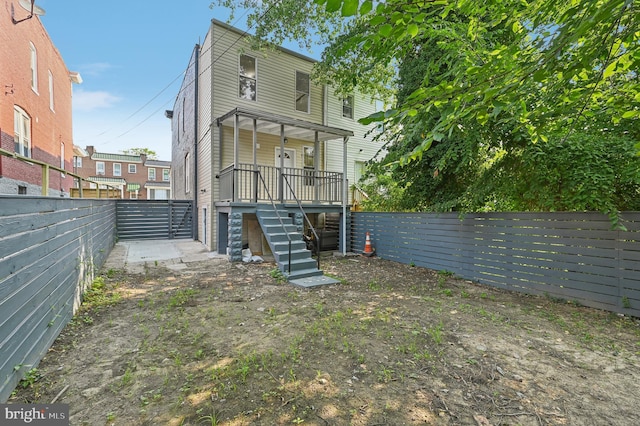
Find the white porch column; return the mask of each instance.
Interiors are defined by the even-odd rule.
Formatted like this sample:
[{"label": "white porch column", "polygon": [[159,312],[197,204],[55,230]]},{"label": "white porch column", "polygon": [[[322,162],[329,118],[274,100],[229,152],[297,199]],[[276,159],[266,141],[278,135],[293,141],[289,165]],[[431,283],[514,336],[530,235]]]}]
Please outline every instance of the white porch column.
[{"label": "white porch column", "polygon": [[314,144],[314,169],[313,174],[314,180],[313,178],[314,186],[314,201],[317,203],[319,199],[319,192],[320,188],[319,185],[320,179],[318,178],[319,170],[319,163],[320,159],[319,152],[319,144],[318,131],[315,131]]},{"label": "white porch column", "polygon": [[285,136],[284,125],[280,125],[280,131],[280,172],[278,182],[279,198],[281,203],[284,203],[284,180],[283,176],[284,172],[284,158],[285,150],[284,152],[285,140]]},{"label": "white porch column", "polygon": [[239,173],[236,172],[236,170],[239,166],[238,162],[239,160],[239,115],[235,113],[234,118],[234,159],[233,172],[233,200],[234,202],[238,201],[238,186]]},{"label": "white porch column", "polygon": [[347,148],[348,136],[343,137],[343,179],[342,212],[342,236],[341,240],[342,246],[342,252],[343,256],[346,256],[347,244],[347,231],[346,227],[347,223],[347,214],[348,192],[347,183],[348,185],[347,174],[347,163],[348,165],[347,156]]},{"label": "white porch column", "polygon": [[252,175],[253,183],[253,201],[257,203],[258,202],[259,186],[259,180],[257,162],[257,119],[253,118],[253,165],[252,169],[253,171]]}]

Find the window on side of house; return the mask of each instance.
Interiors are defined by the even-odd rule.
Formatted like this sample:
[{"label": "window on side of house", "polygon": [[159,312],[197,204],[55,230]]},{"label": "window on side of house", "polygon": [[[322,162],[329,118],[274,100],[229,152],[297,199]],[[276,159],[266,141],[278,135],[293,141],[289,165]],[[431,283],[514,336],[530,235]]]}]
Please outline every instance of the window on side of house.
[{"label": "window on side of house", "polygon": [[255,57],[242,54],[241,53],[239,61],[239,98],[254,101],[257,101],[257,61]]},{"label": "window on side of house", "polygon": [[96,173],[98,176],[105,175],[105,163],[103,162],[96,162]]},{"label": "window on side of house", "polygon": [[30,42],[30,59],[31,87],[34,92],[38,93],[38,82],[37,59],[37,52],[34,44]]},{"label": "window on side of house", "polygon": [[170,181],[170,169],[163,169],[163,181],[167,182]]},{"label": "window on side of house", "polygon": [[132,199],[138,199],[138,190],[134,190],[129,192],[129,198]]},{"label": "window on side of house", "polygon": [[303,163],[305,171],[304,170],[305,180],[304,178],[305,185],[310,186],[314,186],[314,179],[315,171],[314,173],[315,163],[315,152],[314,147],[310,146],[303,146]]},{"label": "window on side of house", "polygon": [[65,170],[65,147],[64,143],[61,142],[60,147],[60,168],[63,170]]},{"label": "window on side of house", "polygon": [[137,171],[136,164],[128,164],[128,173],[131,174],[135,174]]},{"label": "window on side of house", "polygon": [[189,193],[190,191],[190,179],[191,181],[190,175],[190,171],[191,167],[190,162],[190,153],[185,154],[185,168],[184,166],[185,172],[185,193]]},{"label": "window on side of house", "polygon": [[149,168],[148,171],[148,180],[151,181],[155,181],[156,179],[156,169],[154,168]]},{"label": "window on side of house", "polygon": [[113,176],[121,176],[122,174],[122,168],[121,163],[113,163]]},{"label": "window on side of house", "polygon": [[49,103],[50,109],[51,111],[55,111],[54,98],[54,84],[53,75],[50,70],[48,73],[48,77],[49,97]]},{"label": "window on side of house", "polygon": [[346,118],[353,119],[354,104],[354,100],[353,96],[347,96],[342,99],[342,116]]},{"label": "window on side of house", "polygon": [[74,169],[80,168],[84,167],[82,165],[82,157],[74,156],[73,159],[74,164],[73,162]]},{"label": "window on side of house", "polygon": [[29,115],[22,109],[20,107],[14,106],[14,152],[15,152],[25,157],[31,157],[31,120]]},{"label": "window on side of house", "polygon": [[304,112],[309,113],[310,109],[310,81],[309,74],[297,71],[296,72],[296,90],[295,107],[296,111]]}]

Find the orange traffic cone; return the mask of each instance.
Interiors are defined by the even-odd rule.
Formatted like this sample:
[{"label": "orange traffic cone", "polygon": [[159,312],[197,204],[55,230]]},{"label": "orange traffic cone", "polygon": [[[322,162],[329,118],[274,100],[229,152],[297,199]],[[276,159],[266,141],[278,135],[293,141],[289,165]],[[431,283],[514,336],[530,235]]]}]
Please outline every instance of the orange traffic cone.
[{"label": "orange traffic cone", "polygon": [[373,250],[370,238],[370,233],[368,232],[366,232],[366,240],[364,249],[363,254],[368,257],[373,256],[374,252],[374,250]]}]

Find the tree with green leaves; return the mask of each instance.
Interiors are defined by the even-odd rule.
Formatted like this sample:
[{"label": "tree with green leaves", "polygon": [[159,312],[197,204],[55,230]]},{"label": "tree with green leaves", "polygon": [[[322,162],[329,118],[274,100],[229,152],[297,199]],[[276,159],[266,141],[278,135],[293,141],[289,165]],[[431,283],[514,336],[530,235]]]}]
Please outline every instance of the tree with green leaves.
[{"label": "tree with green leaves", "polygon": [[132,148],[130,149],[122,150],[122,153],[126,155],[146,155],[147,158],[153,160],[157,160],[157,153],[154,151],[148,148]]},{"label": "tree with green leaves", "polygon": [[[315,68],[314,78],[335,88],[341,94],[355,89],[381,99],[395,96],[392,108],[361,119],[362,123],[384,122],[390,150],[383,166],[373,170],[392,184],[381,195],[403,197],[388,204],[430,209],[477,210],[494,208],[513,209],[598,209],[610,211],[631,206],[620,197],[608,199],[601,193],[585,193],[604,190],[602,186],[579,185],[583,195],[571,195],[573,204],[556,199],[555,205],[540,195],[559,185],[541,177],[529,180],[541,186],[526,193],[520,185],[529,181],[525,171],[533,175],[558,161],[580,161],[586,176],[597,176],[613,190],[621,173],[608,174],[597,168],[599,161],[621,160],[614,167],[638,166],[628,148],[640,139],[640,24],[637,0],[572,0],[568,2],[507,0],[389,0],[381,3],[370,0],[317,0],[311,4],[294,0],[246,0],[238,3],[220,0],[223,5],[250,8],[248,21],[262,44],[280,44],[286,38],[299,40],[303,47],[312,42],[314,31],[320,31],[319,41],[327,46]],[[577,148],[584,139],[586,148],[597,149],[596,140],[613,152],[595,154]],[[628,183],[632,198],[638,196],[636,183]],[[525,166],[537,159],[534,169]],[[548,158],[546,166],[539,161]]]}]

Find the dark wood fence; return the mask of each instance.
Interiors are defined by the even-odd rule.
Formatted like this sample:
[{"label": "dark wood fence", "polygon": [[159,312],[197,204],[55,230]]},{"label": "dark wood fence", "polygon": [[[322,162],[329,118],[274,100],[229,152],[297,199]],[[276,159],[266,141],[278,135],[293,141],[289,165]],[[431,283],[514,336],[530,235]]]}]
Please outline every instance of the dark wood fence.
[{"label": "dark wood fence", "polygon": [[370,232],[372,243],[377,255],[383,258],[433,269],[450,271],[463,278],[509,290],[564,299],[588,306],[640,317],[640,212],[623,212],[621,218],[626,230],[612,230],[608,216],[597,213],[497,213],[475,214],[390,213],[352,212],[351,240],[353,252],[363,252],[366,232]]},{"label": "dark wood fence", "polygon": [[114,200],[99,200],[17,196],[0,196],[0,403],[5,402],[21,378],[40,361],[63,328],[68,323],[79,306],[85,289],[93,282],[95,272],[103,265],[115,242],[116,209]]}]

